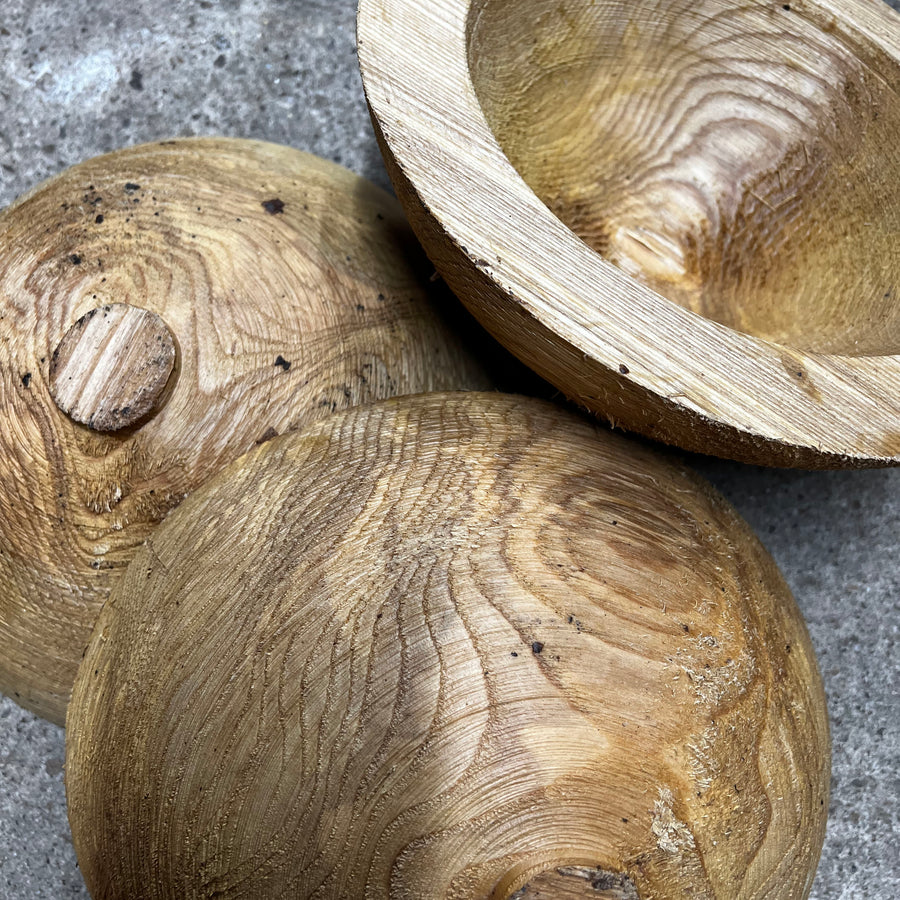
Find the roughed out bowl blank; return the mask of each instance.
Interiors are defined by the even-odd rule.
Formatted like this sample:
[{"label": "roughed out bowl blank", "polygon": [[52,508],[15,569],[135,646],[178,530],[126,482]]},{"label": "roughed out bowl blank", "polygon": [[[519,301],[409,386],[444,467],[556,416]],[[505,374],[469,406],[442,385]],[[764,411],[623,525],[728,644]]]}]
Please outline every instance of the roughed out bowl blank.
[{"label": "roughed out bowl blank", "polygon": [[257,448],[197,491],[150,536],[102,613],[76,682],[68,717],[66,775],[69,812],[80,867],[95,900],[335,898],[378,900],[502,900],[525,888],[525,897],[784,899],[807,897],[819,855],[828,805],[829,747],[823,690],[804,623],[774,564],[735,511],[699,479],[637,446],[547,403],[495,394],[432,394],[349,410]]},{"label": "roughed out bowl blank", "polygon": [[827,467],[900,463],[900,18],[883,3],[827,0],[737,2],[717,0],[360,0],[359,55],[367,95],[394,183],[421,241],[451,286],[497,338],[576,401],[624,426],[687,448],[762,463]]},{"label": "roughed out bowl blank", "polygon": [[445,302],[427,289],[428,266],[393,197],[339,166],[286,147],[229,139],[170,141],[124,150],[77,165],[32,191],[0,216],[0,689],[28,708],[61,724],[76,670],[98,611],[135,550],[161,519],[203,480],[257,443],[347,406],[405,393],[491,386],[482,366],[458,336]]}]

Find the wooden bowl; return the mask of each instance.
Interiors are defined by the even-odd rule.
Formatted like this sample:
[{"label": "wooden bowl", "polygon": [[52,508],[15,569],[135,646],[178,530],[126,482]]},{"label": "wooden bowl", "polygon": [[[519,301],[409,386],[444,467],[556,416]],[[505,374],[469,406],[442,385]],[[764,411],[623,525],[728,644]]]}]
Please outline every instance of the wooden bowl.
[{"label": "wooden bowl", "polygon": [[342,898],[349,900],[503,900],[508,897],[781,900],[807,897],[821,848],[828,806],[829,742],[823,689],[803,620],[772,560],[734,510],[695,475],[565,410],[522,397],[471,393],[400,398],[341,412],[254,450],[202,486],[152,534],[105,605],[79,672],[67,721],[66,783],[69,815],[81,870],[95,900]]},{"label": "wooden bowl", "polygon": [[360,0],[359,55],[367,96],[390,173],[415,230],[444,278],[495,337],[574,400],[615,423],[685,448],[757,463],[814,467],[883,465],[900,463],[900,19],[885,3],[842,0],[740,3],[713,0]]},{"label": "wooden bowl", "polygon": [[258,443],[348,406],[408,392],[489,387],[490,380],[447,322],[448,311],[427,289],[428,266],[393,197],[339,166],[285,147],[228,138],[150,144],[90,160],[43,184],[0,215],[0,691],[41,715],[62,723],[73,679],[98,611],[135,551],[160,520],[207,477]]}]

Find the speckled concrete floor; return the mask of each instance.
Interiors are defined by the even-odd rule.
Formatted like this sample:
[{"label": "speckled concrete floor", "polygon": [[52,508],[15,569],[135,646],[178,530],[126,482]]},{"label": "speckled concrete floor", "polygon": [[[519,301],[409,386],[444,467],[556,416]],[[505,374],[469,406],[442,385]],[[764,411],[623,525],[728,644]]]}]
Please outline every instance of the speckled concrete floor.
[{"label": "speckled concrete floor", "polygon": [[[7,0],[0,9],[0,205],[65,166],[123,145],[170,136],[217,133],[280,141],[336,160],[386,186],[387,181],[368,121],[356,67],[353,0],[133,0],[125,5],[113,0]],[[900,571],[896,550],[900,512],[900,470],[844,473],[814,473],[765,470],[691,456],[691,462],[729,497],[757,530],[781,566],[807,618],[828,691],[834,745],[833,786],[829,831],[813,895],[816,900],[893,900],[900,895]],[[63,733],[0,698],[0,899],[49,900],[87,897],[68,834],[62,778]]]}]

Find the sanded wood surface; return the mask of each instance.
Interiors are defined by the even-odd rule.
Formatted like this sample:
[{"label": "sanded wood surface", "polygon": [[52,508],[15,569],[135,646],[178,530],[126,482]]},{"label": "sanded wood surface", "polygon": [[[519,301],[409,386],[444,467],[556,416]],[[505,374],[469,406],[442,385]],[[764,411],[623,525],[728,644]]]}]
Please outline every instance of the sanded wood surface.
[{"label": "sanded wood surface", "polygon": [[699,479],[636,445],[545,403],[502,395],[440,394],[395,400],[347,411],[258,447],[192,495],[150,536],[106,605],[78,676],[68,720],[66,775],[70,820],[82,871],[95,900],[158,898],[507,898],[522,889],[560,898],[579,890],[616,890],[624,898],[801,898],[807,896],[820,850],[828,804],[829,750],[823,690],[803,621],[771,559],[735,512]]},{"label": "sanded wood surface", "polygon": [[367,96],[391,176],[418,235],[447,282],[499,340],[578,403],[620,425],[686,448],[766,464],[828,467],[900,463],[900,123],[900,17],[884,4],[857,0],[801,0],[797,3],[665,0],[360,0],[359,57]]},{"label": "sanded wood surface", "polygon": [[[424,261],[394,198],[336,165],[287,148],[225,139],[173,141],[133,148],[83,163],[35,190],[0,216],[0,689],[39,714],[61,723],[74,675],[96,615],[135,549],[159,521],[208,475],[258,443],[333,411],[394,394],[489,385],[480,365],[458,339],[440,302],[430,300]],[[158,358],[130,339],[113,347],[115,359],[105,358],[98,382],[91,355],[126,335],[117,330],[99,335],[100,346],[81,346],[106,319],[92,310],[140,310],[159,319],[157,337],[169,332],[177,350],[173,370],[164,383],[161,367],[147,394],[156,404],[141,421],[130,421],[143,378]],[[131,426],[113,433],[91,430],[101,409]],[[58,380],[80,370],[79,389],[70,397]],[[149,324],[142,312],[122,320]]]}]

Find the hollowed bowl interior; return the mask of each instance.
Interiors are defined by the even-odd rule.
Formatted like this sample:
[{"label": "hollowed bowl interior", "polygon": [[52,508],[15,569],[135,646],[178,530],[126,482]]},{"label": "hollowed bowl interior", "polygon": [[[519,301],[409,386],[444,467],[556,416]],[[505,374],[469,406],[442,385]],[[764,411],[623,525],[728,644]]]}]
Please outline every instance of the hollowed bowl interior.
[{"label": "hollowed bowl interior", "polygon": [[475,91],[488,123],[507,157],[545,205],[603,258],[668,299],[733,329],[805,351],[851,356],[900,354],[900,64],[818,4],[685,0],[475,0],[468,21],[468,62]]}]

